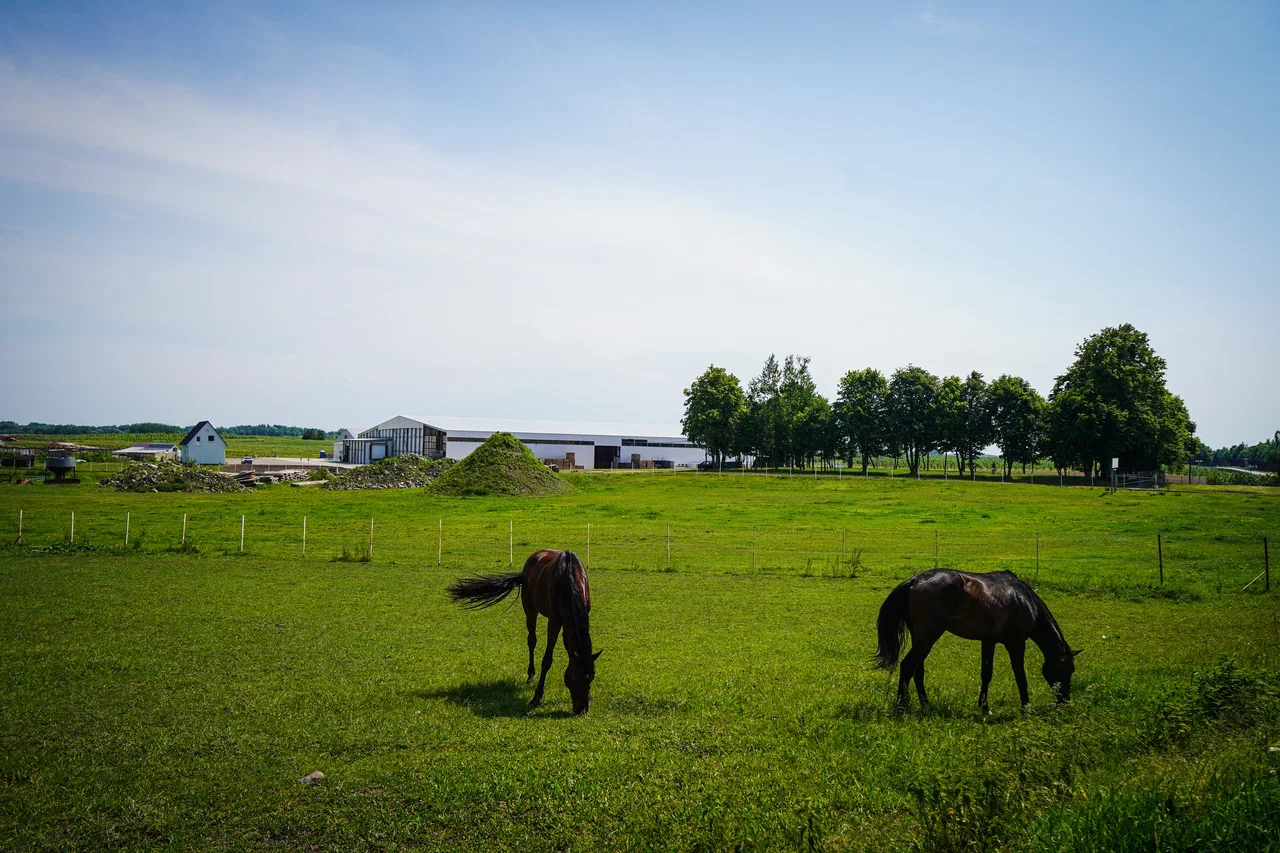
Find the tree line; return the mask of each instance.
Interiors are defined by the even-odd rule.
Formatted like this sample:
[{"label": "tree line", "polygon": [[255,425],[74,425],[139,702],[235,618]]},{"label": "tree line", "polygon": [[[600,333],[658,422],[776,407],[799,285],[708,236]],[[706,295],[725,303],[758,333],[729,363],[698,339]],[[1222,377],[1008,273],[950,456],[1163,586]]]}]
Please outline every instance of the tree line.
[{"label": "tree line", "polygon": [[875,456],[902,457],[913,475],[933,453],[953,455],[959,473],[970,472],[986,448],[997,445],[1007,471],[1048,458],[1059,471],[1078,470],[1109,476],[1112,458],[1119,457],[1124,470],[1153,470],[1181,465],[1201,446],[1184,402],[1165,386],[1166,361],[1154,353],[1146,334],[1127,324],[1091,335],[1075,349],[1075,361],[1057,380],[1046,399],[1023,378],[1005,374],[988,383],[980,372],[941,378],[914,364],[901,367],[887,377],[875,368],[848,371],[840,380],[834,401],[820,395],[811,374],[809,357],[788,354],[780,363],[772,353],[744,391],[738,378],[713,364],[684,390],[685,412],[682,424],[689,441],[704,447],[715,464],[729,457],[752,457],[756,465],[803,467],[840,458],[865,472]]},{"label": "tree line", "polygon": [[1195,457],[1196,461],[1213,466],[1231,466],[1276,472],[1280,472],[1280,430],[1277,430],[1271,439],[1252,445],[1246,445],[1242,442],[1236,445],[1215,450],[1202,444]]},{"label": "tree line", "polygon": [[[183,427],[176,425],[152,422],[97,426],[32,422],[24,424],[0,419],[0,434],[25,435],[155,435],[188,433],[194,425]],[[316,428],[306,428],[274,424],[239,425],[218,429],[221,435],[284,437],[299,437],[304,439],[321,440],[337,438],[341,431],[327,431]]]}]

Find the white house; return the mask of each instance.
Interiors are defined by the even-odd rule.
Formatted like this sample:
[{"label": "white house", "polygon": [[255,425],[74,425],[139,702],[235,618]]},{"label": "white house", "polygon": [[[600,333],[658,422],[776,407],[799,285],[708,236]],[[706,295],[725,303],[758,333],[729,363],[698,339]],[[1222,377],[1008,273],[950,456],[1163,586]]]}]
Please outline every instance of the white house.
[{"label": "white house", "polygon": [[209,421],[201,421],[182,440],[179,445],[180,458],[183,463],[208,464],[221,464],[225,463],[226,443]]}]

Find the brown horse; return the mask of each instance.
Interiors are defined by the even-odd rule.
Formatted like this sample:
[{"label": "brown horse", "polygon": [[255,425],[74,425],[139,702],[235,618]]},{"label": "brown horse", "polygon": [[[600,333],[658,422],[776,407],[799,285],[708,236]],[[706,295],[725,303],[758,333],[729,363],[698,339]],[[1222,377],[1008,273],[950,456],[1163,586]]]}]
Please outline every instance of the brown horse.
[{"label": "brown horse", "polygon": [[1012,572],[970,573],[947,569],[936,569],[920,573],[897,586],[882,603],[877,622],[879,645],[876,656],[877,667],[891,671],[897,663],[906,631],[911,631],[912,647],[902,661],[898,690],[898,704],[907,705],[907,684],[913,677],[922,706],[928,703],[924,684],[924,660],[944,631],[982,643],[980,709],[988,711],[987,694],[992,675],[995,645],[1003,644],[1008,652],[1024,710],[1029,703],[1024,661],[1026,639],[1031,639],[1044,653],[1043,675],[1060,703],[1069,700],[1075,656],[1081,651],[1070,649],[1054,617],[1039,596]]},{"label": "brown horse", "polygon": [[574,714],[586,713],[591,703],[590,687],[595,675],[595,662],[602,651],[593,652],[589,628],[590,594],[586,573],[582,563],[572,551],[540,550],[529,557],[520,573],[458,579],[447,590],[454,602],[465,602],[468,609],[486,608],[502,601],[513,589],[522,588],[521,598],[526,617],[529,657],[527,683],[532,683],[534,674],[534,653],[537,642],[537,619],[539,614],[548,618],[548,641],[542,661],[541,674],[531,705],[535,708],[542,700],[546,676],[551,666],[557,638],[563,626],[565,648],[570,658],[563,679],[572,696]]}]

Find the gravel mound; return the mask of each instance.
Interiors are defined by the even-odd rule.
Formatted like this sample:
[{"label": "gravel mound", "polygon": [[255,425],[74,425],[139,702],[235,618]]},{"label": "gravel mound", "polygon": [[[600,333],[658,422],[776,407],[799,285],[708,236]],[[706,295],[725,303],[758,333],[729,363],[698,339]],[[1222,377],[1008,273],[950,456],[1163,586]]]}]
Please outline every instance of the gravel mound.
[{"label": "gravel mound", "polygon": [[440,494],[457,496],[476,495],[534,495],[563,493],[570,490],[568,484],[539,461],[525,445],[509,433],[497,432],[479,447],[440,476],[431,486],[432,491]]},{"label": "gravel mound", "polygon": [[427,487],[454,464],[454,460],[444,459],[432,460],[416,455],[404,455],[383,460],[338,474],[325,482],[321,488],[339,490],[413,488]]},{"label": "gravel mound", "polygon": [[100,480],[98,485],[112,487],[120,491],[143,492],[192,492],[215,493],[246,491],[244,487],[229,475],[195,466],[170,462],[152,463],[138,462],[127,466],[120,473]]}]

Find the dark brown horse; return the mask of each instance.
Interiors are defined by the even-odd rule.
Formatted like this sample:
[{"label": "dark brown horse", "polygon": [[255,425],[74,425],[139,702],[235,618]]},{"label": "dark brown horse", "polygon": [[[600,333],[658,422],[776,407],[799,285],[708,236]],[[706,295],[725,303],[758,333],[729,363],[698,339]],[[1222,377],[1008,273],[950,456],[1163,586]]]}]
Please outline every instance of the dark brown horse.
[{"label": "dark brown horse", "polygon": [[877,622],[879,646],[876,657],[877,667],[891,671],[896,666],[907,630],[911,633],[912,647],[902,661],[898,691],[898,704],[907,704],[907,684],[913,677],[922,706],[928,703],[924,683],[924,660],[944,631],[982,643],[980,709],[988,711],[987,694],[992,675],[995,645],[1003,644],[1008,652],[1024,710],[1029,701],[1024,662],[1026,640],[1031,639],[1044,653],[1043,675],[1060,703],[1069,700],[1075,656],[1081,652],[1070,650],[1054,617],[1039,596],[1012,572],[967,573],[944,568],[919,573],[896,587],[881,606]]},{"label": "dark brown horse", "polygon": [[572,696],[574,714],[586,713],[591,703],[590,686],[595,676],[595,661],[602,652],[593,652],[589,628],[590,594],[586,573],[582,563],[572,551],[540,550],[529,557],[520,573],[458,579],[447,590],[453,601],[462,602],[470,609],[489,607],[505,599],[513,589],[522,588],[521,598],[526,617],[529,657],[527,682],[532,683],[534,675],[534,653],[537,642],[537,619],[539,614],[548,618],[548,640],[542,661],[541,674],[531,705],[535,707],[542,701],[546,676],[551,666],[557,637],[564,628],[564,647],[570,659],[563,679]]}]

